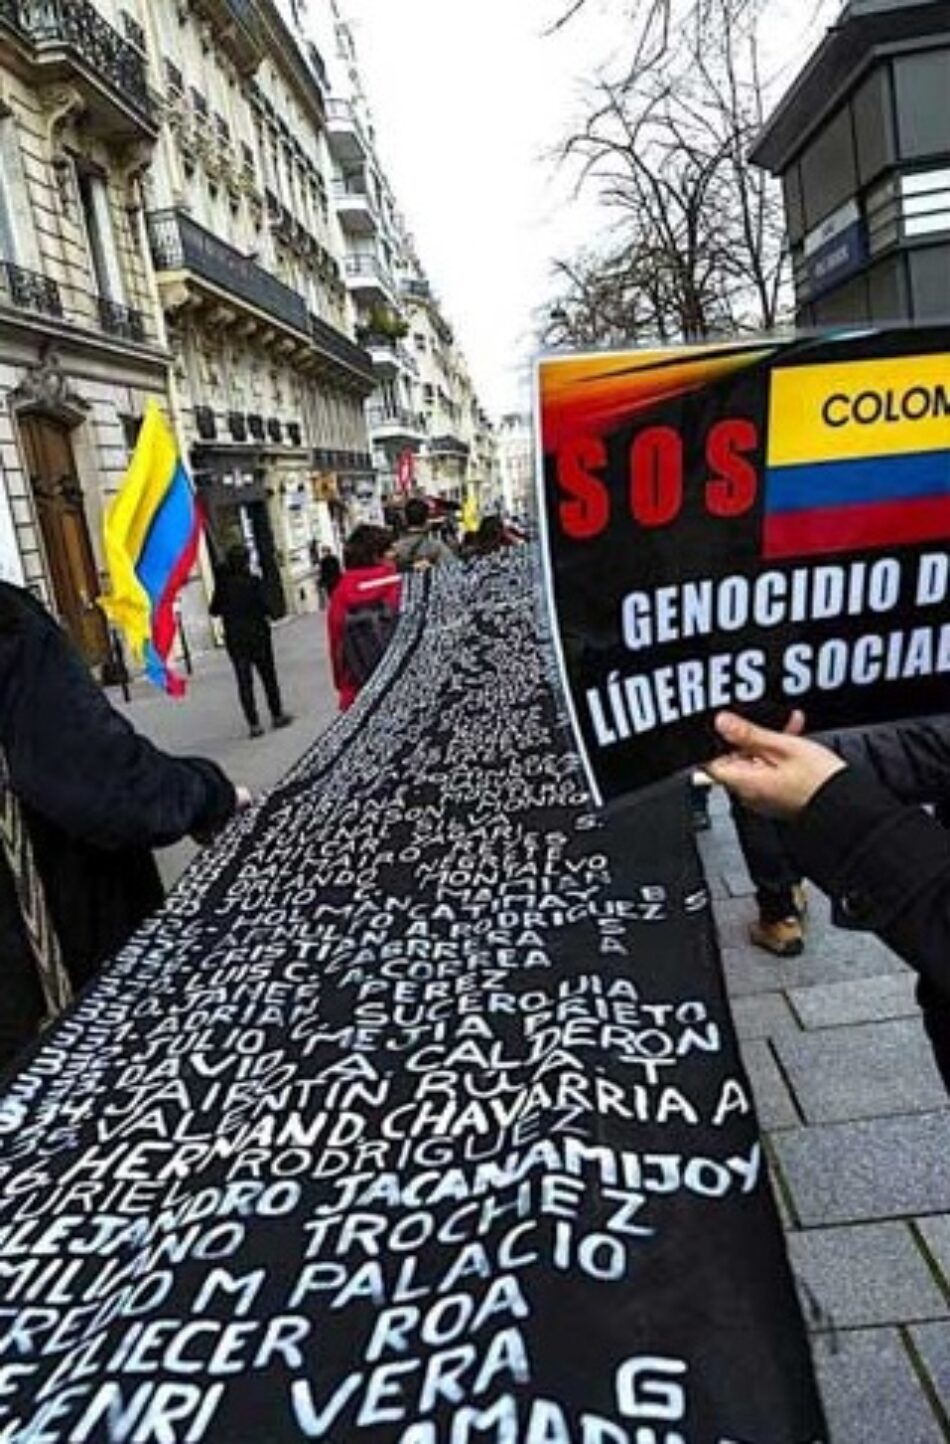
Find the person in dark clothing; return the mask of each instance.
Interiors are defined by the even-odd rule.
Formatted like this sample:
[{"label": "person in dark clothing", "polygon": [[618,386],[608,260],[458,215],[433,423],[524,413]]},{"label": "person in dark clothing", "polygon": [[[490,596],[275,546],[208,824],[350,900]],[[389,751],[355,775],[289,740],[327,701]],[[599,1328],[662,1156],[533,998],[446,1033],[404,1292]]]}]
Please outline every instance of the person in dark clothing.
[{"label": "person in dark clothing", "polygon": [[0,582],[0,748],[2,752],[4,820],[9,821],[8,805],[25,825],[30,876],[26,878],[5,834],[0,856],[0,1070],[6,1069],[46,1015],[34,919],[25,914],[21,899],[30,885],[57,940],[57,950],[73,988],[80,989],[162,901],[163,891],[151,849],[192,834],[207,838],[224,826],[248,795],[235,787],[214,763],[200,759],[177,759],[160,752],[115,711],[60,628],[30,594]]},{"label": "person in dark clothing", "polygon": [[950,1092],[950,839],[942,825],[916,805],[907,805],[884,785],[889,775],[906,793],[912,787],[947,797],[950,773],[942,772],[936,759],[949,755],[944,725],[916,723],[886,730],[876,742],[874,733],[836,739],[857,761],[857,765],[830,748],[799,735],[805,719],[796,713],[788,732],[779,733],[760,728],[730,713],[717,718],[717,730],[734,751],[708,765],[707,770],[750,809],[789,821],[785,839],[799,867],[835,899],[846,918],[877,934],[918,973],[917,997],[941,1076]]},{"label": "person in dark clothing", "polygon": [[324,546],[321,550],[318,568],[318,586],[322,608],[326,607],[342,574],[342,567],[339,559],[329,547]]},{"label": "person in dark clothing", "polygon": [[800,869],[786,846],[783,830],[771,819],[748,810],[734,797],[731,808],[732,818],[746,867],[755,889],[757,916],[749,925],[749,937],[753,944],[781,958],[800,956],[804,950],[805,895]]},{"label": "person in dark clothing", "polygon": [[452,559],[453,554],[449,547],[429,530],[430,507],[423,498],[413,497],[407,501],[405,511],[406,533],[395,542],[394,559],[398,571],[423,570],[443,563]]},{"label": "person in dark clothing", "polygon": [[254,675],[255,669],[263,685],[274,729],[289,726],[293,718],[284,711],[278,682],[270,629],[272,616],[263,582],[251,572],[248,549],[243,546],[232,546],[227,553],[224,566],[219,570],[210,609],[212,615],[220,617],[223,623],[225,646],[234,669],[240,701],[252,739],[263,735],[255,696]]}]

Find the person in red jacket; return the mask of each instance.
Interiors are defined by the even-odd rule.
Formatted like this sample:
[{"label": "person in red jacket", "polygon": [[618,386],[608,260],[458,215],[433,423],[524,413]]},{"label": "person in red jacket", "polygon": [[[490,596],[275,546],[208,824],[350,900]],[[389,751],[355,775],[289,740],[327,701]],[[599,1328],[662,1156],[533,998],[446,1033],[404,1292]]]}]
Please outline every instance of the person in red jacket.
[{"label": "person in red jacket", "polygon": [[333,681],[338,692],[341,710],[348,709],[380,658],[399,607],[401,592],[401,579],[391,555],[393,540],[389,530],[371,525],[360,525],[344,544],[344,571],[331,596],[328,611],[328,637]]}]

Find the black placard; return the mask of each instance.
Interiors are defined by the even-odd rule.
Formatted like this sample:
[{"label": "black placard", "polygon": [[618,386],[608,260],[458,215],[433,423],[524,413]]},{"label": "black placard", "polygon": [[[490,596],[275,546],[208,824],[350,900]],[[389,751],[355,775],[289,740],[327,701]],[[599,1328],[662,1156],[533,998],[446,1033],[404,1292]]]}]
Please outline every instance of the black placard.
[{"label": "black placard", "polygon": [[610,800],[705,759],[716,747],[711,718],[727,706],[778,724],[796,707],[804,710],[813,731],[946,711],[950,648],[950,329],[930,327],[732,345],[544,360],[538,368],[542,469],[540,483],[549,587],[565,684],[592,788],[600,800]]}]

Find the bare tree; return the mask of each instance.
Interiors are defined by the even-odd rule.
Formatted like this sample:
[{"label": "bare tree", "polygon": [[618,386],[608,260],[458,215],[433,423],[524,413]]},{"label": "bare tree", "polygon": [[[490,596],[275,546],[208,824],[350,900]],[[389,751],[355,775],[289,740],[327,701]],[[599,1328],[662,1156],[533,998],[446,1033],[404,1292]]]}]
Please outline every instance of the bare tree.
[{"label": "bare tree", "polygon": [[[616,316],[618,307],[628,307],[627,334],[693,340],[715,334],[773,327],[779,315],[784,271],[783,220],[777,192],[766,176],[749,166],[746,155],[766,116],[758,31],[758,0],[640,0],[644,27],[653,26],[656,44],[666,47],[661,65],[655,51],[641,48],[632,68],[618,79],[601,79],[592,87],[586,117],[561,148],[561,160],[575,168],[577,188],[595,190],[611,222],[609,241],[598,262],[587,256],[582,267],[560,264],[558,309],[570,315],[582,312],[581,277],[586,294],[597,293],[601,310]],[[689,24],[670,31],[680,4]]]}]

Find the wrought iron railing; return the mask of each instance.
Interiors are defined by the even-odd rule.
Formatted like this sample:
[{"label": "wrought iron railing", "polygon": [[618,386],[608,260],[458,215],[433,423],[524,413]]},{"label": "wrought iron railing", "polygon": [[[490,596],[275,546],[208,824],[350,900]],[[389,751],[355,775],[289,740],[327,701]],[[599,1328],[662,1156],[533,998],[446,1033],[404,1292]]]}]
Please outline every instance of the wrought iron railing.
[{"label": "wrought iron railing", "polygon": [[0,288],[14,308],[37,313],[60,320],[64,313],[59,287],[55,281],[8,261],[0,261]]},{"label": "wrought iron railing", "polygon": [[470,446],[459,438],[450,434],[443,434],[432,438],[429,444],[430,453],[447,457],[455,457],[459,459],[467,459],[470,453]]},{"label": "wrought iron railing", "polygon": [[199,225],[183,212],[168,210],[151,213],[148,223],[151,247],[157,270],[186,269],[306,335],[310,330],[307,304],[299,294],[264,270],[249,258]]},{"label": "wrought iron railing", "polygon": [[363,348],[314,313],[309,314],[309,326],[311,335],[319,350],[364,376],[369,383],[375,380],[371,360]]},{"label": "wrought iron railing", "polygon": [[142,54],[101,16],[90,0],[32,0],[28,10],[20,1],[20,12],[24,19],[23,29],[35,43],[60,42],[74,51],[96,75],[149,120],[154,119],[154,110],[147,83],[146,64]]},{"label": "wrought iron railing", "polygon": [[113,336],[139,343],[146,342],[146,330],[144,316],[138,309],[128,307],[109,298],[97,297],[100,323],[102,330]]},{"label": "wrought iron railing", "polygon": [[0,20],[5,22],[18,31],[23,31],[25,28],[21,5],[18,0],[0,0]]},{"label": "wrought iron railing", "polygon": [[400,407],[370,406],[366,411],[368,427],[375,430],[384,429],[391,429],[414,433],[420,431],[419,417],[409,409]]},{"label": "wrought iron railing", "polygon": [[431,298],[431,289],[427,281],[411,278],[403,278],[400,284],[402,293],[408,297],[416,299],[427,300]]},{"label": "wrought iron railing", "polygon": [[351,255],[346,258],[345,266],[347,275],[353,277],[372,279],[391,285],[391,281],[386,272],[381,262],[372,256],[364,255]]},{"label": "wrought iron railing", "polygon": [[348,337],[307,309],[307,303],[301,295],[180,211],[165,210],[151,213],[148,218],[148,230],[153,258],[158,272],[186,270],[272,317],[311,340],[325,355],[359,373],[371,384],[373,380],[372,364],[368,355]]}]

